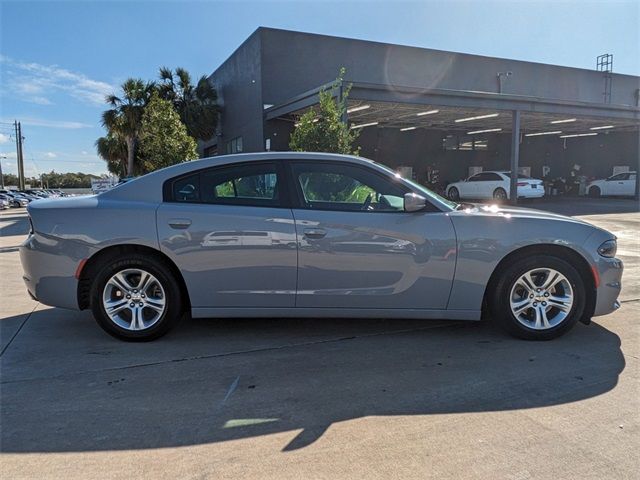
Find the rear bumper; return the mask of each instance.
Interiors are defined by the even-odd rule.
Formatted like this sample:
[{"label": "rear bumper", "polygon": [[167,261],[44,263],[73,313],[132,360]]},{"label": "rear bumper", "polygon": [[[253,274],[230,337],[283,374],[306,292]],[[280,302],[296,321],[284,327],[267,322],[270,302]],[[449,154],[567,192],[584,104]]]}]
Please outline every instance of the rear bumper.
[{"label": "rear bumper", "polygon": [[534,189],[532,188],[528,188],[524,187],[526,188],[518,188],[518,197],[521,198],[539,198],[543,197],[545,193],[543,187]]},{"label": "rear bumper", "polygon": [[87,254],[86,249],[75,242],[65,241],[48,236],[43,236],[39,234],[31,234],[19,248],[21,261],[24,273],[23,278],[28,292],[31,297],[44,304],[57,307],[72,309],[78,309],[77,292],[78,282],[75,276],[75,271],[80,260]]},{"label": "rear bumper", "polygon": [[599,277],[599,284],[596,290],[596,303],[593,316],[599,316],[611,313],[621,307],[618,298],[622,286],[623,262],[616,258],[600,258],[596,266]]}]

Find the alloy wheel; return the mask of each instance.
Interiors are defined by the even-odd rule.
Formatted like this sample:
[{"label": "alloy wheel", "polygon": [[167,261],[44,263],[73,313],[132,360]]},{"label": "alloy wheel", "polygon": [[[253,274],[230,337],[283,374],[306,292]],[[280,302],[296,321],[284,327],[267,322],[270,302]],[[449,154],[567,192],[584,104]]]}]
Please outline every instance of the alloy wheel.
[{"label": "alloy wheel", "polygon": [[569,281],[562,273],[550,268],[538,268],[528,271],[522,275],[515,281],[510,294],[510,305],[511,311],[517,321],[526,327],[536,330],[545,330],[553,328],[560,324],[570,314],[574,301],[573,290]]},{"label": "alloy wheel", "polygon": [[155,276],[144,270],[137,268],[129,268],[116,273],[107,282],[103,291],[103,306],[104,310],[111,321],[121,328],[132,331],[147,330],[158,322],[166,310],[166,298],[164,288]]}]

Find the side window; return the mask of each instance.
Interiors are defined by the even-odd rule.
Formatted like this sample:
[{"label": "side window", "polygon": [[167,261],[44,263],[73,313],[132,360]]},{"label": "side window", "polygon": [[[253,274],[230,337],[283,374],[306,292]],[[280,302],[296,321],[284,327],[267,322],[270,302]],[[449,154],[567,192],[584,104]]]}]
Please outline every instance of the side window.
[{"label": "side window", "polygon": [[628,173],[620,173],[613,176],[608,179],[610,181],[617,181],[624,180],[628,179]]},{"label": "side window", "polygon": [[503,180],[501,176],[495,173],[487,173],[486,176],[487,176],[486,180],[493,181],[501,181]]},{"label": "side window", "polygon": [[172,185],[172,196],[173,200],[178,202],[195,203],[200,202],[200,173],[196,173],[185,177],[182,177],[174,181]]},{"label": "side window", "polygon": [[477,174],[473,176],[468,178],[468,182],[473,182],[480,181],[482,176],[482,174]]},{"label": "side window", "polygon": [[233,166],[203,170],[191,175],[179,178],[172,183],[172,200],[178,202],[257,206],[280,206],[279,180],[276,164],[253,164],[247,163]]},{"label": "side window", "polygon": [[380,211],[385,212],[404,211],[404,194],[409,190],[392,180],[360,167],[351,165],[331,163],[322,164],[318,163],[294,163],[292,166],[294,181],[301,197],[301,202],[306,208],[315,209],[349,211]]}]

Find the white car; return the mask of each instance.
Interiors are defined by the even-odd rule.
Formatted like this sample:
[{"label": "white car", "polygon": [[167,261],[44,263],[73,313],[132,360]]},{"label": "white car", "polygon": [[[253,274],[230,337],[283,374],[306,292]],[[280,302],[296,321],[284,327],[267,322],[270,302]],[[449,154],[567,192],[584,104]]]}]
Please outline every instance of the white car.
[{"label": "white car", "polygon": [[[461,199],[491,199],[502,200],[510,198],[510,171],[485,171],[474,175],[465,180],[449,184],[446,190],[446,194],[450,199],[455,201]],[[544,196],[544,190],[543,181],[520,174],[517,181],[517,194],[518,198],[539,198]]]},{"label": "white car", "polygon": [[629,172],[619,173],[605,179],[594,180],[587,185],[586,192],[589,196],[595,197],[602,196],[634,196],[635,194],[637,174],[634,170]]}]

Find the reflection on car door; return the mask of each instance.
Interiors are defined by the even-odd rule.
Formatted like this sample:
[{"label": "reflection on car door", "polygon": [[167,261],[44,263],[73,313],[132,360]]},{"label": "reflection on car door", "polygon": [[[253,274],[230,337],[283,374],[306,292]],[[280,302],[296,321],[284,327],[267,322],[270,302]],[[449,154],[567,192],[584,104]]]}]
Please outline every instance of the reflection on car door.
[{"label": "reflection on car door", "polygon": [[176,264],[182,273],[189,291],[192,307],[293,307],[295,303],[297,261],[295,227],[291,210],[285,206],[286,188],[280,188],[283,183],[281,168],[272,163],[247,162],[230,166],[199,171],[170,181],[165,191],[166,200],[157,211],[157,225],[161,248]]},{"label": "reflection on car door", "polygon": [[443,213],[434,211],[428,212],[407,213],[403,211],[402,198],[407,188],[390,178],[356,165],[334,163],[294,162],[291,166],[292,177],[299,204],[293,211],[297,233],[299,263],[296,307],[339,308],[445,309],[453,280],[456,251],[455,236],[450,219]]}]

